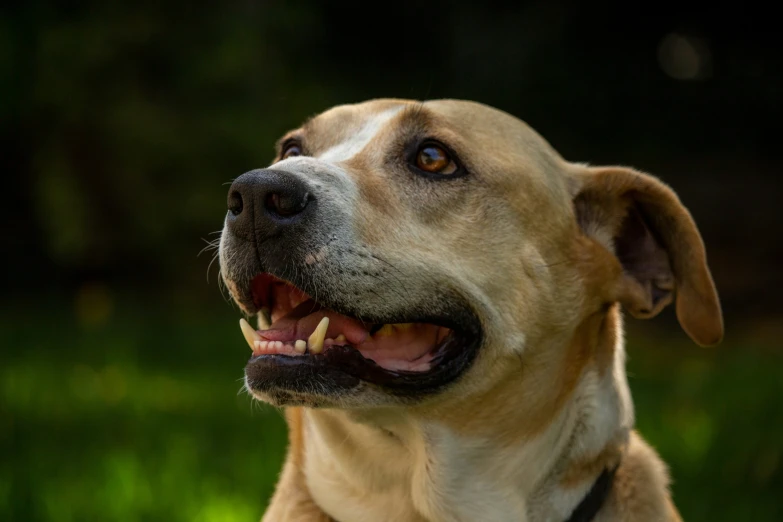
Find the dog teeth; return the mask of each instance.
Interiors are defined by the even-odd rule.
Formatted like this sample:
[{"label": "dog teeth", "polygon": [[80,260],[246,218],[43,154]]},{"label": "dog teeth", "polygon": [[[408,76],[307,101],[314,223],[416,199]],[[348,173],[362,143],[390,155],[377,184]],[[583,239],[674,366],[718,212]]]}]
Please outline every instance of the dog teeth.
[{"label": "dog teeth", "polygon": [[307,342],[304,340],[297,340],[294,345],[295,351],[301,354],[305,354],[307,347]]},{"label": "dog teeth", "polygon": [[321,321],[309,338],[307,344],[311,354],[317,354],[323,351],[324,342],[329,323],[329,317],[323,317]]},{"label": "dog teeth", "polygon": [[260,337],[248,322],[242,317],[239,324],[246,341],[251,349],[254,350],[254,345],[256,341],[260,341],[262,339]]},{"label": "dog teeth", "polygon": [[339,334],[334,340],[335,343],[345,343],[347,340],[344,334]]},{"label": "dog teeth", "polygon": [[271,326],[271,322],[270,313],[269,309],[265,308],[261,308],[257,314],[258,328],[260,330],[268,330]]},{"label": "dog teeth", "polygon": [[374,336],[379,337],[388,336],[393,334],[393,328],[391,324],[385,324],[385,325],[375,332]]}]

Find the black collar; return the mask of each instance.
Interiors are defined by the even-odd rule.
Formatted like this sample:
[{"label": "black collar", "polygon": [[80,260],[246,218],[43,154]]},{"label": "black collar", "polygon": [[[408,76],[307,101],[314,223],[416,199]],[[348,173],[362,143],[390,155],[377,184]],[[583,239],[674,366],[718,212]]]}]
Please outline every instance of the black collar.
[{"label": "black collar", "polygon": [[590,522],[598,512],[602,506],[612,486],[617,467],[610,469],[604,469],[580,504],[576,507],[566,522]]}]

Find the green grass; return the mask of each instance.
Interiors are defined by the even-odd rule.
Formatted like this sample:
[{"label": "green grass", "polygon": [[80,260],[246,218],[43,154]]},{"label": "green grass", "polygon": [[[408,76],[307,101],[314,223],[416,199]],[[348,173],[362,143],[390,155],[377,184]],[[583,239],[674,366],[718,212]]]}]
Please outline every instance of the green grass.
[{"label": "green grass", "polygon": [[[286,430],[279,411],[252,403],[245,394],[237,394],[247,352],[236,324],[238,314],[228,306],[214,310],[172,314],[162,305],[147,307],[122,302],[115,312],[89,314],[77,303],[75,312],[68,307],[53,317],[36,317],[20,307],[6,306],[0,320],[0,443],[0,521],[164,520],[169,521],[246,521],[258,519],[270,495],[283,457]],[[717,349],[701,350],[679,337],[664,347],[629,336],[631,385],[636,403],[639,429],[670,465],[675,479],[674,496],[686,520],[781,520],[783,516],[783,387],[781,354],[734,340]]]},{"label": "green grass", "polygon": [[37,316],[5,323],[0,328],[3,357],[0,373],[0,437],[4,454],[0,467],[0,520],[33,521],[133,520],[234,521],[257,519],[271,493],[285,448],[285,427],[279,411],[252,403],[245,394],[237,394],[247,351],[236,327],[235,313],[228,306],[220,316],[199,321],[165,320],[153,313],[122,311],[102,327],[79,327],[70,316],[44,322]]},{"label": "green grass", "polygon": [[691,345],[682,333],[676,341],[654,343],[630,336],[629,380],[636,408],[638,429],[657,449],[671,468],[674,498],[686,521],[740,520],[778,521],[783,519],[783,360],[778,340],[764,344],[730,337],[717,348],[701,348]]}]

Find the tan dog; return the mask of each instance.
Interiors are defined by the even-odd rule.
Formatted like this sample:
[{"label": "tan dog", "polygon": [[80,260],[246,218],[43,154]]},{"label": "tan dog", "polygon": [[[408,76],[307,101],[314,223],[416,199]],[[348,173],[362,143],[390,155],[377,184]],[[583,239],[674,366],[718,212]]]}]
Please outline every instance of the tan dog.
[{"label": "tan dog", "polygon": [[696,225],[673,191],[653,177],[624,167],[594,167],[566,162],[532,129],[506,113],[473,102],[377,100],[330,109],[282,138],[273,167],[242,174],[232,185],[220,254],[222,278],[246,314],[258,316],[258,330],[241,323],[254,354],[246,368],[246,387],[255,398],[286,408],[290,437],[289,454],[264,521],[473,521],[680,520],[669,496],[667,470],[655,452],[633,431],[634,414],[626,379],[620,304],[634,317],[649,318],[675,299],[677,316],[687,334],[701,346],[720,342],[723,328],[719,304]]}]

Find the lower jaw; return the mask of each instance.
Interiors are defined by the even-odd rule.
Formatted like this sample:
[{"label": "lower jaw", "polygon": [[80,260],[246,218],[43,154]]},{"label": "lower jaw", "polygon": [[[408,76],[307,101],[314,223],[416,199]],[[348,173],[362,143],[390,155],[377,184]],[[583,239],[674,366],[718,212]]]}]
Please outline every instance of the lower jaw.
[{"label": "lower jaw", "polygon": [[460,336],[449,336],[433,355],[430,368],[423,371],[396,371],[383,368],[350,346],[334,346],[320,354],[289,355],[279,354],[264,354],[252,357],[245,368],[247,386],[252,390],[264,393],[290,393],[320,396],[335,396],[349,393],[363,384],[375,386],[390,394],[400,396],[419,396],[431,394],[454,382],[466,371],[476,357],[482,339],[478,335],[470,339]]},{"label": "lower jaw", "polygon": [[[327,339],[324,343],[321,353],[328,353],[334,350],[343,351],[353,350],[359,353],[365,360],[376,365],[381,369],[390,372],[425,372],[431,369],[432,353],[427,352],[416,357],[412,360],[385,356],[376,350],[368,352],[339,340]],[[278,355],[290,357],[305,357],[318,354],[306,352],[310,349],[303,346],[298,349],[294,342],[270,341],[264,344],[274,347],[266,347],[253,350],[253,358],[268,355]]]}]

